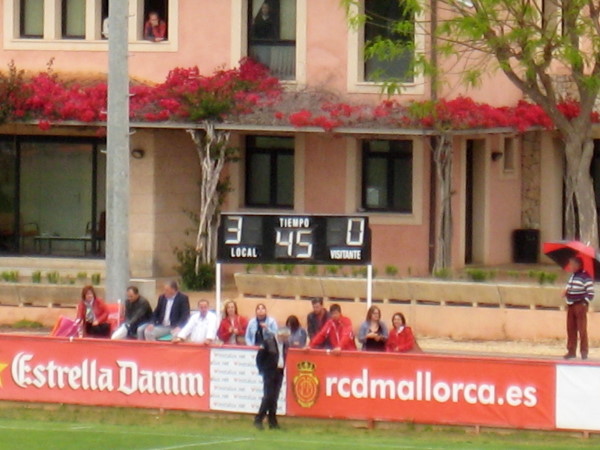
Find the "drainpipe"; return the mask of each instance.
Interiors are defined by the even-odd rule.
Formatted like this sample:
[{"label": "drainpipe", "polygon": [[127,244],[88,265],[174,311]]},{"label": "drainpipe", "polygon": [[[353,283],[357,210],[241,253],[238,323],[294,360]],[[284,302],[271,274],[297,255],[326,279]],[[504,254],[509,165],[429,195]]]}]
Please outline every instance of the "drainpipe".
[{"label": "drainpipe", "polygon": [[[430,188],[429,203],[430,207],[429,222],[429,243],[428,266],[430,274],[435,263],[436,247],[436,216],[437,212],[436,203],[437,179],[436,174],[436,168],[432,150],[430,153]],[[434,71],[430,78],[430,100],[435,102],[438,98],[438,80],[437,71],[438,67],[437,50],[437,40],[436,36],[438,20],[438,15],[437,10],[438,4],[437,0],[431,0],[430,5],[431,22],[430,37],[430,61]],[[429,139],[431,149],[435,148],[436,142],[436,137],[432,135]]]}]

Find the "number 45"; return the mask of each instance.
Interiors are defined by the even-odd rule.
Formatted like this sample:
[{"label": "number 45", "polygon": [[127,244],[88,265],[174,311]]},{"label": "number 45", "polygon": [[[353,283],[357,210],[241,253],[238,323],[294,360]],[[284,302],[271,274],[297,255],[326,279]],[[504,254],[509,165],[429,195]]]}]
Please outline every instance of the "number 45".
[{"label": "number 45", "polygon": [[311,258],[313,246],[312,239],[312,230],[307,229],[305,230],[294,230],[278,229],[276,233],[276,245],[286,248],[287,257],[306,258]]}]

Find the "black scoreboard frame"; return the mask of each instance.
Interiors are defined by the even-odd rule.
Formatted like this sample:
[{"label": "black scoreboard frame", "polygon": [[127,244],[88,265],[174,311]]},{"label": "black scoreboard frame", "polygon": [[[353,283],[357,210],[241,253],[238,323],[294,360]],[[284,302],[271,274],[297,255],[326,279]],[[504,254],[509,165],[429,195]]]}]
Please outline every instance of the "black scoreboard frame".
[{"label": "black scoreboard frame", "polygon": [[232,264],[293,264],[326,265],[371,265],[371,234],[368,215],[312,215],[256,213],[222,213],[218,231],[217,250],[217,262]]}]

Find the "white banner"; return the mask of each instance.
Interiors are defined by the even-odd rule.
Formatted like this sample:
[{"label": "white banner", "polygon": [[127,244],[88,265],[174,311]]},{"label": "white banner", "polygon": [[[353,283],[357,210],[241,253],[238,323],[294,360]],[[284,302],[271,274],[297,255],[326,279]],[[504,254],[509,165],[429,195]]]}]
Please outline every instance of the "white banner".
[{"label": "white banner", "polygon": [[[258,373],[255,362],[256,354],[256,349],[224,348],[212,348],[210,354],[210,409],[231,412],[248,413],[257,414],[263,395],[263,387],[262,378]],[[286,410],[286,382],[284,378],[278,402],[277,414],[284,415]]]},{"label": "white banner", "polygon": [[584,365],[556,365],[556,427],[560,429],[593,430],[600,430],[600,367],[596,367]]}]

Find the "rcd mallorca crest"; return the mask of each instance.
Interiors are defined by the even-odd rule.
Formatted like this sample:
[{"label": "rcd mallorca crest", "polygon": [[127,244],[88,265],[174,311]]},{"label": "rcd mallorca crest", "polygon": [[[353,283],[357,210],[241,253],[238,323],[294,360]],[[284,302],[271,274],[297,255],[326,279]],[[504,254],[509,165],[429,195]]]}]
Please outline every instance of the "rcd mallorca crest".
[{"label": "rcd mallorca crest", "polygon": [[298,374],[293,377],[293,392],[297,403],[302,407],[309,408],[315,404],[319,393],[319,380],[315,374],[316,365],[314,363],[307,361],[302,361],[297,364]]}]

